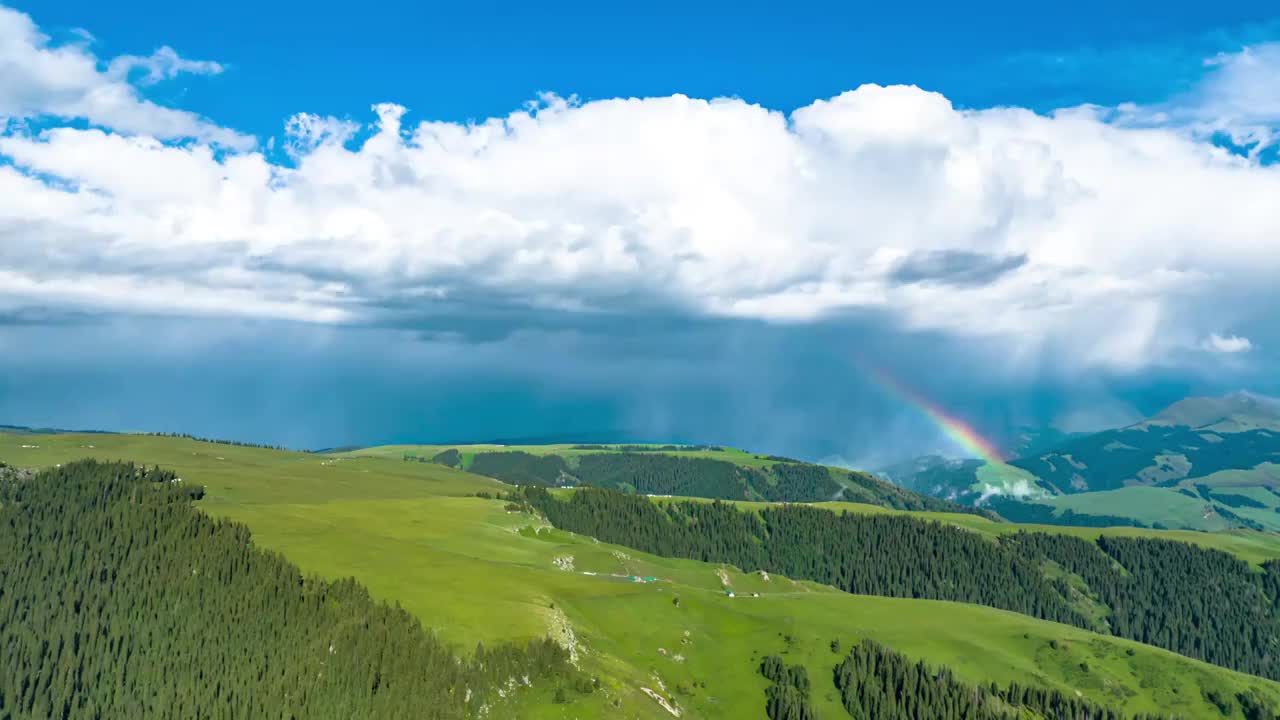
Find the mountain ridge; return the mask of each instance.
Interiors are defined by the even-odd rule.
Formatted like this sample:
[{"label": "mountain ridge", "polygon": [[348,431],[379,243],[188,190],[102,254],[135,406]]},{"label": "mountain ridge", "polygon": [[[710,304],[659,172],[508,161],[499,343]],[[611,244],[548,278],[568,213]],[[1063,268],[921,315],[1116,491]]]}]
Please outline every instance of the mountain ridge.
[{"label": "mountain ridge", "polygon": [[[1000,498],[998,511],[1008,519],[1024,518],[1079,524],[1107,521],[1205,530],[1239,527],[1280,531],[1280,399],[1243,390],[1216,397],[1185,397],[1137,423],[1087,434],[1064,435],[1060,443],[1018,455],[999,468],[981,460],[952,460],[926,455],[879,471],[881,476],[918,492],[981,506],[993,495]],[[1009,490],[1024,489],[1012,483],[984,483],[984,478],[999,477],[1007,467],[1027,474],[1044,496]]]}]

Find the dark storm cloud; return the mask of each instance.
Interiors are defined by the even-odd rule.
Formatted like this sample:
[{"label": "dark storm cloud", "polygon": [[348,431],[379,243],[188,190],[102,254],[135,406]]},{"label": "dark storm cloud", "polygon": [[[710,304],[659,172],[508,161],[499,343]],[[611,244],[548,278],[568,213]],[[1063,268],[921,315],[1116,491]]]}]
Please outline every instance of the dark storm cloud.
[{"label": "dark storm cloud", "polygon": [[[607,428],[621,439],[722,443],[816,459],[834,454],[856,459],[908,455],[919,445],[936,448],[936,429],[868,380],[865,369],[852,361],[855,351],[907,378],[931,395],[952,387],[971,394],[947,398],[980,419],[991,384],[965,377],[975,362],[941,336],[891,334],[887,325],[873,318],[848,319],[829,325],[780,326],[734,319],[683,325],[669,318],[622,318],[575,326],[567,316],[556,316],[557,327],[523,327],[512,333],[510,316],[468,337],[439,335],[429,340],[413,328],[336,328],[284,322],[226,322],[116,316],[84,327],[33,326],[0,327],[0,348],[22,346],[23,354],[0,353],[0,422],[113,429],[175,430],[308,447],[412,441],[579,435],[590,438]],[[948,364],[929,366],[917,358],[946,355]]]},{"label": "dark storm cloud", "polygon": [[1026,254],[1006,255],[993,255],[960,250],[942,250],[914,253],[898,264],[891,274],[891,280],[897,284],[930,283],[969,287],[989,284],[1027,264]]},{"label": "dark storm cloud", "polygon": [[532,437],[583,438],[720,443],[811,459],[840,458],[859,467],[876,467],[922,452],[957,452],[922,412],[875,382],[868,369],[874,365],[997,441],[1018,427],[1064,423],[1081,430],[1150,413],[1186,394],[1223,392],[1243,387],[1277,395],[1274,377],[1266,375],[1280,338],[1244,323],[1238,327],[1259,343],[1230,374],[1218,364],[1194,375],[1175,368],[1125,375],[1081,374],[1071,364],[1071,346],[1050,346],[1022,365],[1000,341],[960,340],[940,332],[903,332],[890,313],[853,312],[819,324],[777,324],[735,319],[693,319],[669,312],[619,314],[548,312],[468,302],[432,315],[391,312],[400,322],[382,325],[331,326],[289,322],[104,315],[54,318],[48,310],[27,309],[0,323],[0,423],[101,429],[178,431],[312,448],[360,444]]},{"label": "dark storm cloud", "polygon": [[0,310],[0,326],[55,326],[82,325],[101,321],[104,316],[85,311],[64,309],[41,306],[26,306],[7,310]]}]

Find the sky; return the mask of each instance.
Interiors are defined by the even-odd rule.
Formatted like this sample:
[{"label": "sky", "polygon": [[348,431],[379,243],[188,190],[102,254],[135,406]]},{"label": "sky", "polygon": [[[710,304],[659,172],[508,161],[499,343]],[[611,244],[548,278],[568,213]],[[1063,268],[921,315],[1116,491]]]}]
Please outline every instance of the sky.
[{"label": "sky", "polygon": [[119,430],[175,431],[310,448],[393,442],[536,438],[710,442],[871,467],[922,452],[963,453],[910,397],[922,398],[1002,448],[1025,426],[1082,431],[1129,423],[1183,396],[1244,389],[1280,395],[1280,12],[1268,3],[933,4],[653,3],[622,9],[598,4],[380,3],[367,9],[318,3],[65,3],[0,4],[0,423]]}]

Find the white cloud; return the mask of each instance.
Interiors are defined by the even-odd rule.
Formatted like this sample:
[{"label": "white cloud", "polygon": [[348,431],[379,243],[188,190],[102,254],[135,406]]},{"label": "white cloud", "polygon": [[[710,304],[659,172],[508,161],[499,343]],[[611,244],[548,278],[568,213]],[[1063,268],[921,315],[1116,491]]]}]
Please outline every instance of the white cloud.
[{"label": "white cloud", "polygon": [[313,151],[321,145],[326,144],[341,146],[346,144],[361,128],[360,124],[352,121],[306,113],[298,113],[288,119],[285,125],[286,149],[292,157],[296,157]]},{"label": "white cloud", "polygon": [[1269,147],[1278,140],[1277,125],[1280,121],[1280,41],[1246,48],[1236,53],[1221,54],[1208,61],[1214,70],[1208,82],[1204,82],[1194,105],[1198,105],[1200,120],[1205,126],[1223,130],[1239,145],[1254,145],[1254,152]]},{"label": "white cloud", "polygon": [[[690,314],[808,323],[851,310],[889,313],[904,326],[1007,342],[1010,362],[1054,351],[1082,365],[1135,369],[1194,344],[1215,326],[1203,311],[1223,289],[1265,288],[1280,271],[1279,169],[1216,147],[1185,126],[1137,125],[1099,108],[1075,108],[1045,116],[1014,108],[957,111],[944,96],[911,87],[866,86],[785,114],[736,99],[699,100],[680,96],[579,102],[550,97],[510,115],[474,124],[408,122],[405,107],[378,104],[372,133],[356,142],[356,122],[301,113],[286,122],[287,167],[257,152],[216,153],[206,145],[230,134],[182,111],[155,108],[79,48],[51,48],[23,15],[0,10],[0,38],[17,36],[21,66],[0,58],[0,110],[84,117],[118,132],[65,128],[0,134],[0,154],[16,167],[0,167],[0,308],[43,303],[160,312],[268,316],[347,323],[470,301],[586,312],[659,307]],[[94,95],[120,95],[127,122],[109,122]],[[15,85],[13,67],[41,68],[38,81]],[[155,66],[163,78],[184,68],[165,59]],[[173,144],[174,137],[196,137],[202,142]]]},{"label": "white cloud", "polygon": [[1036,500],[1048,497],[1049,493],[1025,478],[1019,478],[1000,484],[979,483],[978,486],[981,490],[979,498],[974,501],[975,506],[983,506],[991,497],[1009,497],[1019,500]]},{"label": "white cloud", "polygon": [[1177,127],[1203,138],[1210,138],[1215,134],[1222,134],[1254,157],[1273,147],[1280,139],[1280,41],[1245,47],[1236,52],[1220,53],[1204,61],[1207,74],[1194,89],[1154,106],[1127,105],[1117,109],[1114,120],[1118,123],[1137,126]]},{"label": "white cloud", "polygon": [[107,74],[112,77],[126,80],[134,70],[143,70],[146,74],[139,80],[143,84],[154,84],[167,79],[171,79],[182,73],[213,75],[222,73],[225,69],[221,64],[213,61],[200,61],[181,58],[173,48],[163,46],[147,57],[129,55],[119,56],[111,60]]},{"label": "white cloud", "polygon": [[123,56],[111,61],[103,71],[85,43],[54,45],[25,14],[0,6],[0,120],[45,117],[86,120],[92,124],[131,134],[147,135],[166,140],[192,138],[242,150],[252,148],[255,143],[251,137],[215,125],[190,112],[162,107],[143,98],[127,78],[133,68],[146,70],[142,81],[151,82],[172,77],[181,72],[214,73],[222,71],[222,66],[214,62],[185,60],[169,47],[163,47],[150,57]]},{"label": "white cloud", "polygon": [[1254,347],[1249,338],[1235,335],[1223,336],[1212,332],[1203,342],[1202,347],[1210,352],[1232,354],[1250,351]]}]

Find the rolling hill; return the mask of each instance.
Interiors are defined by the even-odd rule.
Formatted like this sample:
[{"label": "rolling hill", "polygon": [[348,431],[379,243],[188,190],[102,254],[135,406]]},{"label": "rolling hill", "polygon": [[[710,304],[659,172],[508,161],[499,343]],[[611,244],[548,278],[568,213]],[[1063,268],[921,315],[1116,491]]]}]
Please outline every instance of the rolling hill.
[{"label": "rolling hill", "polygon": [[[1173,711],[1192,718],[1217,711],[1206,698],[1256,695],[1280,703],[1280,685],[1115,637],[966,603],[852,595],[819,583],[739,570],[732,565],[664,557],[552,528],[544,519],[497,497],[513,489],[493,479],[429,462],[405,462],[400,448],[375,448],[362,455],[314,455],[172,438],[136,436],[0,436],[0,460],[28,468],[47,468],[85,456],[160,464],[206,489],[196,507],[206,514],[248,525],[254,546],[281,553],[304,571],[332,579],[355,577],[377,601],[398,603],[454,649],[551,636],[575,650],[580,670],[600,680],[598,692],[568,694],[567,702],[555,703],[547,686],[511,697],[507,711],[522,717],[670,717],[655,695],[686,717],[762,717],[768,682],[758,671],[760,656],[775,655],[806,668],[815,685],[811,700],[824,717],[844,716],[840,691],[819,689],[841,657],[832,650],[834,640],[844,649],[870,638],[914,660],[947,666],[963,682],[1055,689],[1131,713]],[[1280,556],[1280,544],[1261,533],[1179,534],[1129,530],[1155,537],[1190,538],[1258,562]],[[926,514],[844,502],[819,504],[829,509],[937,520],[991,539],[1020,528],[970,514]]]},{"label": "rolling hill", "polygon": [[845,500],[904,510],[983,513],[979,509],[905,489],[865,473],[809,463],[776,455],[763,455],[715,445],[603,444],[560,444],[552,445],[404,445],[353,450],[342,454],[348,457],[393,457],[406,461],[429,462],[465,470],[513,484],[558,487],[583,485],[605,487],[647,495],[687,496],[713,499],[806,502]]},{"label": "rolling hill", "polygon": [[[247,526],[253,547],[280,554],[304,572],[334,581],[353,576],[376,601],[398,604],[465,659],[474,655],[470,648],[551,637],[571,651],[578,670],[598,681],[595,690],[569,693],[559,703],[546,683],[510,696],[498,716],[530,718],[674,717],[664,704],[686,717],[764,717],[769,680],[759,672],[762,658],[773,655],[805,668],[813,686],[809,699],[821,717],[843,717],[846,692],[830,684],[834,667],[863,640],[873,640],[914,661],[945,667],[963,684],[1052,690],[1129,713],[1172,713],[1187,717],[1242,717],[1241,696],[1280,705],[1280,685],[1125,639],[994,608],[957,602],[851,594],[814,581],[761,572],[744,572],[731,564],[667,557],[555,528],[541,515],[508,500],[515,488],[490,478],[431,462],[405,462],[402,448],[373,449],[352,454],[317,455],[175,438],[126,435],[0,435],[0,461],[27,468],[50,467],[88,456],[108,460],[126,458],[171,469],[182,482],[204,486],[199,512]],[[815,509],[940,522],[991,542],[1026,528],[969,514],[919,513],[857,503],[820,503]],[[1188,540],[1235,554],[1252,564],[1280,557],[1280,541],[1263,533],[1178,533],[1128,529],[1128,536]],[[1231,703],[1230,714],[1221,715],[1214,698]],[[1099,531],[1067,529],[1075,538]],[[743,502],[744,508],[779,505]]]}]

